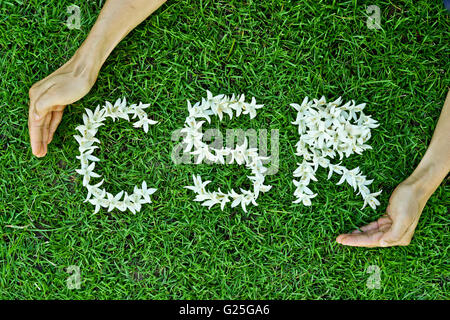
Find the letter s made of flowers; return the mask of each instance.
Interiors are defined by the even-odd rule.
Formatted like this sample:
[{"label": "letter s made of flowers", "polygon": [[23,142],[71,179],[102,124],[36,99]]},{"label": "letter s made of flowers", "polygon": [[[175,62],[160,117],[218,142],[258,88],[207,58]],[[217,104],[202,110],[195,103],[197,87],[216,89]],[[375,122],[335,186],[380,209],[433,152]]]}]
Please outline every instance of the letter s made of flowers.
[{"label": "letter s made of flowers", "polygon": [[210,123],[210,115],[218,116],[221,121],[224,113],[229,115],[231,120],[234,113],[237,118],[242,114],[248,114],[252,120],[256,115],[256,110],[263,107],[263,105],[256,104],[256,100],[253,96],[251,102],[245,102],[245,96],[227,96],[222,94],[214,96],[207,90],[207,98],[192,105],[188,100],[188,107],[189,115],[185,121],[185,125],[181,132],[186,134],[183,141],[186,146],[185,151],[197,156],[197,163],[201,163],[204,158],[214,163],[225,163],[225,157],[232,156],[228,164],[236,163],[240,165],[244,165],[251,170],[252,174],[249,178],[253,183],[253,190],[248,190],[240,189],[240,194],[233,189],[228,192],[222,192],[220,189],[216,191],[208,191],[205,187],[210,181],[203,181],[199,175],[193,176],[194,186],[185,186],[196,193],[195,201],[202,202],[202,205],[210,208],[216,204],[220,204],[222,211],[227,203],[231,201],[231,208],[240,205],[246,213],[246,206],[250,204],[257,205],[256,200],[261,192],[266,192],[271,189],[271,185],[264,185],[265,175],[267,168],[263,166],[263,161],[267,158],[259,156],[257,148],[250,148],[246,137],[242,144],[234,149],[223,147],[219,149],[211,149],[203,140],[202,125],[206,122],[197,120],[203,118]]}]

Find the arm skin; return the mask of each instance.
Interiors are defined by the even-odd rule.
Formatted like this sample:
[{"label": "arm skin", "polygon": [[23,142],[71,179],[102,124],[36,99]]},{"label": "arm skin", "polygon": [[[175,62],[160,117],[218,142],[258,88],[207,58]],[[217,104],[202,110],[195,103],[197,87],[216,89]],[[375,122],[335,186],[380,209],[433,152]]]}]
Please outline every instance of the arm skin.
[{"label": "arm skin", "polygon": [[349,234],[342,234],[337,237],[336,241],[341,244],[350,246],[373,247],[402,246],[408,245],[411,240],[425,204],[449,172],[450,168],[450,91],[449,91],[431,141],[429,146],[424,156],[413,173],[394,190],[389,200],[389,204],[386,210],[386,214],[379,219]]},{"label": "arm skin", "polygon": [[30,101],[28,122],[32,151],[35,156],[42,157],[47,154],[47,145],[52,141],[54,133],[62,118],[64,108],[69,104],[76,102],[86,95],[95,83],[99,72],[103,64],[116,45],[133,29],[163,4],[167,0],[107,0],[97,20],[86,39],[70,60],[57,70],[44,79],[34,84],[30,89],[29,93]]}]

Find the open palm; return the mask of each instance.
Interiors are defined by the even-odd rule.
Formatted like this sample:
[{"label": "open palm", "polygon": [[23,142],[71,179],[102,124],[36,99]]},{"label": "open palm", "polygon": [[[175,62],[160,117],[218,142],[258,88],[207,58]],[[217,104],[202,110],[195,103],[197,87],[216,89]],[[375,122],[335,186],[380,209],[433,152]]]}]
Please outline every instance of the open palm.
[{"label": "open palm", "polygon": [[414,187],[404,182],[394,190],[389,200],[389,204],[386,210],[386,214],[377,220],[356,230],[349,234],[342,234],[337,237],[336,241],[341,244],[350,246],[373,247],[404,246],[409,244],[413,236],[416,227],[425,204],[419,197]]}]

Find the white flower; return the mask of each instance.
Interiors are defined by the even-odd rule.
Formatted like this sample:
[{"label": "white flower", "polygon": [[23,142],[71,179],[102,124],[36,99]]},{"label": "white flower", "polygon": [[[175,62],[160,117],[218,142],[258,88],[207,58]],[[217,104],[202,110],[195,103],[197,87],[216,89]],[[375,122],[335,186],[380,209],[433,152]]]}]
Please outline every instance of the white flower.
[{"label": "white flower", "polygon": [[335,107],[339,106],[342,102],[342,98],[340,97],[334,101],[330,103],[329,104],[330,107]]},{"label": "white flower", "polygon": [[112,119],[114,122],[117,117],[117,115],[118,107],[117,107],[113,105],[108,101],[106,101],[105,104],[105,116],[108,117],[112,118]]},{"label": "white flower", "polygon": [[355,121],[358,119],[357,114],[357,112],[362,112],[366,105],[366,103],[361,103],[363,104],[356,105],[354,101],[352,99],[353,105],[350,109],[349,107],[349,117],[350,119],[354,119]]},{"label": "white flower", "polygon": [[[132,194],[128,197],[130,201],[134,203],[134,210],[135,208],[136,212],[139,212],[142,204],[149,203],[151,203],[151,201],[149,202],[142,198],[142,196],[138,194],[137,195],[135,191],[133,194]],[[135,187],[136,189],[136,186]]]},{"label": "white flower", "polygon": [[199,201],[203,201],[201,205],[204,206],[208,207],[208,209],[209,209],[216,204],[217,204],[221,203],[221,199],[219,199],[219,196],[217,192],[215,191],[213,192],[209,192],[201,197],[199,197],[195,200]]},{"label": "white flower", "polygon": [[328,180],[329,179],[330,179],[333,173],[334,172],[338,174],[342,174],[344,169],[345,169],[344,167],[340,166],[340,162],[339,164],[329,164],[328,168],[329,168]]},{"label": "white flower", "polygon": [[86,109],[87,114],[90,120],[95,123],[100,122],[100,123],[104,121],[105,119],[105,114],[106,110],[104,108],[100,108],[100,105],[98,105],[95,110],[93,114],[92,111],[88,109]]},{"label": "white flower", "polygon": [[205,118],[210,124],[211,120],[209,115],[213,112],[210,112],[208,105],[204,99],[204,103],[199,104],[201,103],[197,102],[193,107],[188,99],[187,103],[188,105],[189,117],[196,118]]},{"label": "white flower", "polygon": [[225,164],[225,157],[231,154],[231,149],[229,148],[222,148],[220,149],[213,149],[215,152],[215,159],[217,159],[217,163],[218,162],[222,164]]},{"label": "white flower", "polygon": [[202,182],[201,177],[202,176],[196,175],[198,176],[193,175],[194,186],[186,186],[184,187],[193,191],[198,194],[206,194],[206,190],[205,188],[207,184],[211,182],[212,181],[208,181]]},{"label": "white flower", "polygon": [[94,146],[94,143],[98,143],[100,142],[98,139],[94,138],[86,139],[86,138],[75,135],[74,137],[77,141],[79,144],[79,149],[80,153],[84,153],[84,152],[96,149],[99,146]]},{"label": "white flower", "polygon": [[311,204],[311,199],[315,197],[317,194],[310,195],[301,193],[303,194],[297,194],[297,199],[292,202],[294,203],[298,203],[302,202],[302,204],[306,206],[310,206],[312,203]]},{"label": "white flower", "polygon": [[98,188],[103,184],[104,180],[101,180],[100,182],[94,185],[91,185],[87,184],[86,187],[88,191],[88,194],[86,198],[85,202],[89,200],[93,194],[95,198],[104,198],[106,194],[106,191],[103,189]]},{"label": "white flower", "polygon": [[252,103],[246,104],[242,107],[244,111],[241,113],[245,114],[249,114],[250,115],[250,119],[252,119],[256,117],[256,109],[262,108],[265,105],[262,105],[256,104],[256,100],[253,96],[251,102]]},{"label": "white flower", "polygon": [[359,174],[356,177],[356,183],[358,187],[359,188],[363,186],[369,185],[374,181],[372,180],[367,180],[365,175]]},{"label": "white flower", "polygon": [[115,116],[119,118],[126,119],[124,120],[130,121],[128,114],[130,110],[127,108],[126,103],[126,98],[123,98],[122,101],[119,97],[118,101],[117,99],[114,106],[115,114]]},{"label": "white flower", "polygon": [[308,97],[305,97],[301,105],[299,105],[295,103],[290,104],[290,106],[294,107],[297,110],[298,114],[301,114],[305,112],[310,106],[310,104],[308,102]]},{"label": "white flower", "polygon": [[186,145],[185,149],[185,153],[191,151],[192,147],[197,146],[198,146],[204,143],[201,142],[203,135],[201,129],[204,122],[205,121],[201,121],[197,122],[194,118],[187,118],[186,120],[186,124],[184,128],[180,130],[180,133],[184,133],[187,135],[186,136],[183,141]]},{"label": "white flower", "polygon": [[268,170],[266,169],[268,168],[264,167],[261,157],[256,157],[251,162],[247,164],[247,168],[251,169],[253,174],[258,174],[264,177],[263,174]]},{"label": "white flower", "polygon": [[95,197],[91,199],[90,198],[89,202],[96,207],[95,208],[94,214],[98,213],[98,212],[101,206],[102,207],[107,208],[109,205],[109,201],[103,197],[102,198],[98,197]]},{"label": "white flower", "polygon": [[[245,190],[241,188],[241,191],[244,196],[244,200],[246,205],[250,204],[251,202],[254,206],[258,206],[258,204],[256,202],[256,196],[253,192],[249,190]],[[246,211],[245,208],[244,211]],[[242,201],[241,204],[242,206]]]},{"label": "white flower", "polygon": [[317,179],[314,174],[315,172],[313,165],[305,161],[304,160],[302,164],[297,164],[299,165],[292,175],[295,177],[300,177],[302,182],[303,181],[305,184],[309,184],[310,180],[317,181]]},{"label": "white flower", "polygon": [[365,208],[368,203],[371,208],[376,209],[376,206],[380,205],[380,203],[375,197],[381,194],[382,190],[380,190],[380,191],[366,195],[364,199],[364,204],[361,210]]},{"label": "white flower", "polygon": [[251,203],[252,203],[256,206],[257,204],[255,195],[250,191],[248,191],[241,189],[242,194],[238,194],[232,189],[229,195],[233,200],[233,201],[231,205],[232,208],[238,206],[240,203],[244,212],[247,212],[246,206]]},{"label": "white flower", "polygon": [[369,195],[371,193],[369,188],[365,185],[358,185],[358,193],[359,195],[360,193],[364,200],[368,194]]},{"label": "white flower", "polygon": [[125,205],[121,199],[124,193],[124,191],[123,190],[118,193],[115,196],[110,193],[107,193],[107,197],[109,202],[108,212],[109,212],[116,208],[120,210],[121,211],[125,211],[126,208]]},{"label": "white flower", "polygon": [[229,195],[221,192],[219,187],[219,192],[217,193],[217,197],[220,202],[221,211],[222,210],[224,210],[226,203],[230,202]]},{"label": "white flower", "polygon": [[359,125],[361,125],[365,126],[369,128],[375,128],[379,126],[378,122],[370,117],[366,116],[367,115],[362,114],[358,120],[357,123]]},{"label": "white flower", "polygon": [[134,215],[137,212],[139,212],[141,208],[141,203],[138,201],[134,201],[136,200],[136,196],[135,195],[129,196],[127,192],[125,192],[123,203],[127,209],[131,211]]},{"label": "white flower", "polygon": [[307,186],[308,184],[302,181],[298,181],[294,179],[293,182],[296,187],[296,189],[294,193],[295,194],[301,195],[302,194],[313,195],[315,196],[313,192]]},{"label": "white flower", "polygon": [[231,119],[233,114],[230,105],[226,102],[228,101],[223,101],[223,102],[211,104],[211,108],[212,112],[216,115],[218,115],[219,119],[222,120],[223,118],[223,113],[227,113]]},{"label": "white flower", "polygon": [[214,154],[211,153],[209,149],[209,146],[205,144],[202,144],[202,145],[195,150],[196,151],[191,152],[192,155],[197,156],[196,164],[200,164],[205,158],[208,160],[213,161],[216,159],[215,158]]},{"label": "white flower", "polygon": [[236,162],[237,164],[241,165],[248,161],[248,156],[246,156],[246,152],[248,147],[248,142],[247,138],[245,138],[243,143],[235,148],[236,149],[231,150],[231,157],[230,163]]},{"label": "white flower", "polygon": [[254,176],[247,177],[252,181],[253,181],[254,190],[253,193],[256,197],[259,195],[259,192],[267,192],[273,187],[270,185],[264,185],[264,182],[265,180],[263,175],[258,173]]},{"label": "white flower", "polygon": [[90,149],[82,153],[78,156],[75,157],[80,160],[81,166],[81,168],[84,168],[88,166],[89,165],[89,161],[96,162],[100,161],[100,159],[92,155],[94,149]]},{"label": "white flower", "polygon": [[357,187],[356,178],[358,174],[360,171],[359,167],[356,167],[355,169],[349,170],[345,168],[343,169],[343,173],[341,178],[337,184],[338,185],[342,184],[345,180],[350,186],[352,186],[356,192]]},{"label": "white flower", "polygon": [[316,163],[322,167],[325,168],[329,167],[330,163],[330,160],[324,157],[315,157],[313,161],[315,163]]},{"label": "white flower", "polygon": [[151,195],[158,190],[154,188],[147,188],[147,186],[146,181],[143,181],[142,184],[142,188],[140,189],[136,187],[135,188],[134,193],[137,195],[142,196],[146,203],[151,203],[150,195]]},{"label": "white flower", "polygon": [[156,121],[149,119],[146,117],[142,117],[142,118],[133,124],[133,126],[137,128],[139,127],[143,127],[145,133],[149,132],[148,131],[149,125],[153,125],[158,123],[158,121]]},{"label": "white flower", "polygon": [[[85,123],[84,125],[77,126],[75,129],[79,131],[82,135],[84,137],[95,136],[99,127],[103,124],[98,122],[93,122],[88,119],[86,115],[87,114],[83,114],[83,118]],[[85,110],[89,110],[90,111],[91,110],[87,109]]]},{"label": "white flower", "polygon": [[235,101],[230,104],[230,107],[236,111],[236,117],[239,117],[246,103],[245,102],[245,95],[243,94],[238,98],[240,99],[235,99],[233,94],[232,100],[234,100]]},{"label": "white flower", "polygon": [[76,172],[83,176],[83,186],[87,186],[90,181],[91,178],[96,178],[101,176],[93,171],[95,167],[95,161],[88,166],[80,169],[76,169]]}]

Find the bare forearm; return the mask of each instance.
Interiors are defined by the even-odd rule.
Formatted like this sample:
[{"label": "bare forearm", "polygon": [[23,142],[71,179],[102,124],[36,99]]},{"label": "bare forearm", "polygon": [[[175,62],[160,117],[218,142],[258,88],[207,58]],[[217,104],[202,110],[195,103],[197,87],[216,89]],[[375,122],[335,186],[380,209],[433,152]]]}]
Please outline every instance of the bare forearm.
[{"label": "bare forearm", "polygon": [[87,72],[91,78],[95,79],[101,67],[109,55],[118,43],[133,29],[161,6],[167,0],[107,0],[97,20],[86,39],[74,55],[73,59],[79,66],[80,72]]},{"label": "bare forearm", "polygon": [[423,195],[425,202],[437,188],[448,173],[450,169],[450,90],[448,93],[432,138],[429,146],[424,156],[417,167],[408,179],[408,181],[415,184],[419,188]]}]

